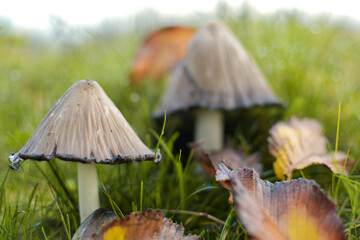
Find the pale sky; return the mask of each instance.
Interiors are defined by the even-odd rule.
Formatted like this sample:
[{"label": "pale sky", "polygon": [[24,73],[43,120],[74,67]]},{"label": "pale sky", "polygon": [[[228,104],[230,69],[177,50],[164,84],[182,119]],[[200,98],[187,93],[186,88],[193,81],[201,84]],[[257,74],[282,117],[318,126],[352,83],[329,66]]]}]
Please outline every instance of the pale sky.
[{"label": "pale sky", "polygon": [[[231,6],[237,7],[242,5],[245,0],[181,0],[177,1],[165,0],[129,0],[125,1],[105,0],[98,1],[84,0],[64,0],[60,1],[56,0],[2,0],[0,11],[0,19],[3,18],[10,20],[13,25],[29,28],[44,30],[50,29],[49,19],[54,16],[58,16],[71,26],[87,26],[99,23],[105,19],[124,17],[130,16],[146,8],[150,8],[164,14],[175,15],[183,15],[195,12],[212,12],[219,1],[225,1]],[[325,12],[330,13],[334,16],[346,16],[355,19],[360,23],[360,14],[358,13],[360,8],[360,1],[356,0],[343,0],[339,1],[331,0],[326,1],[314,0],[247,0],[251,5],[261,13],[267,13],[275,11],[279,9],[290,9],[297,8],[311,14],[316,14]]]}]

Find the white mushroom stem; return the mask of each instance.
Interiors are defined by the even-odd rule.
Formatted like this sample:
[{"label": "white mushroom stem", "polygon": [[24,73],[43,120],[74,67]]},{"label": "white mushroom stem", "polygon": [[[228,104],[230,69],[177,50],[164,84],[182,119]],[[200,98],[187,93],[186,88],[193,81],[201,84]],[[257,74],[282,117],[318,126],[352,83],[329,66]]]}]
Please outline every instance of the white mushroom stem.
[{"label": "white mushroom stem", "polygon": [[79,197],[80,219],[82,223],[89,215],[100,207],[99,199],[98,184],[98,179],[96,166],[94,162],[90,164],[78,163],[78,187]]},{"label": "white mushroom stem", "polygon": [[223,114],[219,111],[212,111],[204,109],[200,109],[196,111],[195,124],[195,140],[200,141],[204,141],[203,148],[207,151],[217,151],[223,149],[224,131],[224,119]]}]

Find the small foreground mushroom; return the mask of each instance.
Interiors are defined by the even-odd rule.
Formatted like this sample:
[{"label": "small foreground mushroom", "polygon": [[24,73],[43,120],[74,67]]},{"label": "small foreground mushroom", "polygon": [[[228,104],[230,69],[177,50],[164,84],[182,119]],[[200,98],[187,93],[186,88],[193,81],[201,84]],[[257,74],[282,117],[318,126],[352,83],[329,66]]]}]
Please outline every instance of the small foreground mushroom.
[{"label": "small foreground mushroom", "polygon": [[243,168],[233,171],[228,171],[225,166],[221,166],[218,172],[222,179],[226,179],[226,174],[231,181],[235,203],[235,207],[239,218],[251,239],[266,240],[343,240],[345,237],[341,220],[336,214],[335,205],[317,185],[313,180],[299,179],[289,181],[272,183],[260,179],[258,174],[253,169],[247,168]]},{"label": "small foreground mushroom", "polygon": [[268,86],[264,77],[254,61],[224,23],[218,21],[214,21],[207,24],[196,33],[189,45],[186,57],[176,68],[173,72],[166,92],[160,110],[155,113],[155,117],[161,117],[166,109],[167,114],[182,110],[186,110],[197,107],[195,119],[195,141],[204,140],[204,149],[208,151],[217,151],[222,149],[224,138],[224,118],[221,110],[232,110],[240,108],[249,108],[256,105],[262,106],[272,104],[279,104],[279,102],[273,94]]},{"label": "small foreground mushroom", "polygon": [[124,218],[112,220],[105,224],[100,232],[92,236],[91,240],[140,240],[138,239],[147,240],[198,240],[200,239],[197,235],[192,235],[184,236],[184,228],[182,225],[178,225],[174,223],[170,220],[164,217],[164,213],[159,210],[148,209],[143,213],[132,213],[131,215]]},{"label": "small foreground mushroom", "polygon": [[144,145],[118,109],[105,93],[97,82],[89,80],[83,80],[76,83],[70,88],[65,93],[50,110],[23,148],[18,152],[8,157],[10,161],[13,169],[17,169],[19,162],[26,159],[32,159],[40,161],[46,161],[56,158],[67,161],[78,162],[78,179],[80,214],[81,222],[94,211],[99,208],[99,202],[98,185],[96,167],[94,163],[109,164],[116,164],[155,159],[156,162],[160,161],[161,155],[154,157],[155,154]]}]

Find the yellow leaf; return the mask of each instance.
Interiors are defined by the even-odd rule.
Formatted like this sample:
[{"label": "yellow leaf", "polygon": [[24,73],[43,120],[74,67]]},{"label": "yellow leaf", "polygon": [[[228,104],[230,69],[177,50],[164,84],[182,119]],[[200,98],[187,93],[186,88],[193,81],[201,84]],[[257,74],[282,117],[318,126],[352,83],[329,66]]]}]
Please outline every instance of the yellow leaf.
[{"label": "yellow leaf", "polygon": [[289,223],[287,227],[287,232],[289,239],[290,240],[299,240],[303,239],[310,240],[326,240],[326,239],[319,235],[317,229],[314,227],[317,225],[307,219],[303,216],[295,212],[290,214]]},{"label": "yellow leaf", "polygon": [[318,164],[326,166],[336,173],[342,173],[347,176],[349,169],[354,165],[354,161],[351,159],[347,159],[346,167],[343,169],[347,155],[338,151],[335,158],[335,154],[327,154],[326,139],[322,132],[322,127],[317,121],[309,119],[298,119],[294,116],[286,122],[280,122],[274,125],[270,130],[270,136],[268,139],[270,152],[276,159],[273,165],[275,173],[279,179],[284,180],[286,175],[288,179],[291,179],[293,171],[297,169],[302,169],[313,164]]},{"label": "yellow leaf", "polygon": [[125,240],[125,236],[126,230],[124,229],[120,226],[116,226],[107,230],[103,235],[103,240]]}]

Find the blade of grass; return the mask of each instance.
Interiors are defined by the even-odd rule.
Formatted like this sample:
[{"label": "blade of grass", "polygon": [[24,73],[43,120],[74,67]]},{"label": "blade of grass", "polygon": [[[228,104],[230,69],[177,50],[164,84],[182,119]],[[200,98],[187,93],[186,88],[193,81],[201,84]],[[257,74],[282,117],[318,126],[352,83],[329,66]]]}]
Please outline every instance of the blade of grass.
[{"label": "blade of grass", "polygon": [[141,180],[140,195],[140,212],[143,212],[143,180]]},{"label": "blade of grass", "polygon": [[41,227],[43,235],[45,239],[46,240],[48,240],[48,238],[43,227]]},{"label": "blade of grass", "polygon": [[55,195],[50,184],[48,182],[48,185],[55,201],[57,207],[60,214],[61,219],[65,230],[67,235],[68,239],[71,240],[71,234],[70,229],[66,226],[68,226],[66,223],[65,219],[62,212]]},{"label": "blade of grass", "polygon": [[[341,180],[339,177],[337,180],[337,182],[335,190],[335,196],[338,196],[339,194],[339,192]],[[344,164],[341,174],[343,177],[344,173],[347,163],[349,156],[349,151],[348,149],[347,153],[344,163]]]},{"label": "blade of grass", "polygon": [[350,170],[349,176],[351,176],[355,170],[356,168],[357,170],[357,165],[359,164],[360,160],[359,158],[355,163],[351,171]]},{"label": "blade of grass", "polygon": [[177,214],[184,214],[196,216],[202,217],[206,217],[224,226],[225,222],[220,219],[216,218],[216,217],[211,215],[207,213],[202,212],[198,212],[183,210],[167,210],[165,209],[161,211]]},{"label": "blade of grass", "polygon": [[75,212],[77,209],[77,204],[73,195],[68,189],[68,187],[63,177],[61,177],[59,173],[58,168],[55,162],[53,163],[52,164],[49,160],[48,163],[48,164],[53,173],[62,189],[65,193],[69,202],[70,202],[73,209]]},{"label": "blade of grass", "polygon": [[233,217],[233,216],[235,212],[235,208],[233,206],[225,222],[225,224],[224,224],[222,229],[221,232],[219,239],[219,240],[223,240],[226,239],[227,234],[228,234],[230,222]]},{"label": "blade of grass", "polygon": [[31,207],[31,203],[37,189],[39,184],[37,183],[33,189],[33,190],[29,198],[28,203],[28,204],[25,211],[26,213],[25,221],[24,225],[25,233],[23,235],[23,239],[25,240],[27,235],[27,232],[29,228],[30,212]]},{"label": "blade of grass", "polygon": [[[175,157],[172,152],[164,141],[162,139],[161,141],[159,140],[160,144],[162,148],[166,153],[169,158],[173,161],[176,161]],[[149,130],[150,132],[156,139],[160,139],[160,136],[153,130],[151,129]]]},{"label": "blade of grass", "polygon": [[[336,139],[335,149],[334,158],[334,166],[336,166],[337,160],[338,143],[339,137],[340,124],[341,108],[341,103],[339,103],[338,114],[337,124]],[[335,179],[335,175],[336,174],[332,173],[332,193],[335,199],[336,200],[334,200],[336,204],[338,200],[338,196],[336,194],[335,189],[336,191]]]},{"label": "blade of grass", "polygon": [[[216,189],[219,187],[215,186],[207,186],[203,187],[197,190],[192,193],[181,202],[180,203],[176,209],[175,211],[179,210],[180,208],[181,206],[182,208],[183,203],[189,199],[193,196],[203,191],[214,189]],[[174,216],[173,214],[172,219]]]},{"label": "blade of grass", "polygon": [[183,171],[182,167],[181,158],[182,151],[180,149],[177,165],[176,167],[178,180],[180,192],[180,197],[181,201],[185,204],[184,199],[185,201],[185,192]]},{"label": "blade of grass", "polygon": [[[162,141],[163,136],[165,132],[166,120],[166,109],[164,112],[164,120],[162,128],[160,135],[157,139],[158,140],[157,143],[155,152],[154,156],[154,160],[155,162],[158,152],[160,144]],[[150,181],[150,177],[152,173],[154,168],[154,164],[151,164],[151,170],[149,172],[147,177],[146,192],[148,192]],[[150,129],[151,130],[154,132],[155,132],[154,130]],[[141,211],[142,213],[142,209],[141,207]]]},{"label": "blade of grass", "polygon": [[164,112],[164,120],[162,129],[157,143],[155,151],[154,160],[155,162],[157,155],[160,144],[161,141],[165,131],[166,121],[166,109]]},{"label": "blade of grass", "polygon": [[32,235],[33,233],[34,225],[35,213],[37,205],[37,201],[38,197],[36,194],[34,204],[32,212],[31,226],[30,230],[29,239],[33,239]]},{"label": "blade of grass", "polygon": [[55,191],[58,196],[62,196],[59,191],[52,182],[51,180],[45,172],[41,166],[40,167],[38,163],[35,163],[35,165],[46,180],[48,183],[48,185],[49,183],[54,191]]},{"label": "blade of grass", "polygon": [[0,193],[4,188],[4,186],[7,178],[11,169],[9,167],[8,169],[3,180],[0,188]]},{"label": "blade of grass", "polygon": [[118,218],[124,218],[124,214],[123,213],[119,207],[113,200],[111,197],[111,196],[109,192],[105,187],[105,186],[102,181],[101,183],[103,190],[104,193],[108,198],[114,212]]}]

